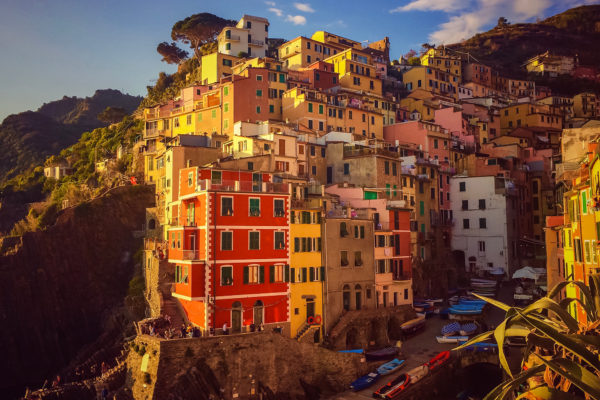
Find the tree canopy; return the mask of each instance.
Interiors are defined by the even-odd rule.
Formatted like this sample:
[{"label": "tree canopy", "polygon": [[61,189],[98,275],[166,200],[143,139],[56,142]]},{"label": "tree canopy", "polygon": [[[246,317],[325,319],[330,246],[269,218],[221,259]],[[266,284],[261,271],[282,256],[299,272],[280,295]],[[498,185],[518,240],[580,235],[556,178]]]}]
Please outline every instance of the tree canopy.
[{"label": "tree canopy", "polygon": [[98,120],[105,122],[110,124],[119,122],[128,114],[123,108],[115,107],[109,107],[97,115]]},{"label": "tree canopy", "polygon": [[188,52],[178,47],[175,42],[170,43],[166,42],[158,43],[157,52],[163,57],[161,61],[163,61],[169,64],[179,64],[189,56]]},{"label": "tree canopy", "polygon": [[238,21],[224,19],[213,14],[209,13],[199,13],[186,18],[175,23],[172,28],[171,36],[172,40],[184,43],[190,46],[197,58],[201,57],[200,47],[205,44],[215,41],[218,35],[223,28],[227,26],[234,26]]}]

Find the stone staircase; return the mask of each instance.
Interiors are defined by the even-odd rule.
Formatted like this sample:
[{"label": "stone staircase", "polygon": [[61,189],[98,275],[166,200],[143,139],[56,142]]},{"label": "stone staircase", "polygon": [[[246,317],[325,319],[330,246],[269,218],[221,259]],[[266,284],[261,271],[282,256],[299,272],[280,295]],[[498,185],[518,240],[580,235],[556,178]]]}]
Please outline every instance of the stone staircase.
[{"label": "stone staircase", "polygon": [[309,325],[307,329],[296,339],[299,342],[304,343],[308,343],[312,344],[314,343],[314,339],[315,331],[319,330],[322,327],[319,325]]}]

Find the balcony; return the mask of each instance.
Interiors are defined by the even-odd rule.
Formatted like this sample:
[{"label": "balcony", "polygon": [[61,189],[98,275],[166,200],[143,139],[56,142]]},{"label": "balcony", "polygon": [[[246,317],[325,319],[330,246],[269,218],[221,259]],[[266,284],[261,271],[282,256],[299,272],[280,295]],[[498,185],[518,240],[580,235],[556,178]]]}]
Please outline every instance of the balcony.
[{"label": "balcony", "polygon": [[144,133],[144,139],[151,139],[161,137],[165,137],[167,132],[166,130],[152,129],[146,129]]},{"label": "balcony", "polygon": [[197,191],[207,191],[230,192],[240,192],[263,193],[277,193],[286,194],[290,193],[290,184],[286,183],[259,182],[247,181],[222,180],[219,184],[210,180],[199,180],[197,186]]},{"label": "balcony", "polygon": [[412,280],[412,274],[408,273],[404,273],[406,274],[394,274],[393,276],[393,280],[396,281],[407,281]]},{"label": "balcony", "polygon": [[198,250],[182,250],[181,252],[182,260],[196,261],[200,259]]},{"label": "balcony", "polygon": [[375,230],[380,232],[393,231],[394,229],[394,223],[392,222],[377,222],[379,223],[375,224]]},{"label": "balcony", "polygon": [[247,43],[252,46],[256,46],[260,47],[264,46],[264,42],[263,41],[255,40],[251,40]]},{"label": "balcony", "polygon": [[239,35],[225,35],[225,40],[228,41],[237,41],[239,42],[241,38],[240,37]]}]

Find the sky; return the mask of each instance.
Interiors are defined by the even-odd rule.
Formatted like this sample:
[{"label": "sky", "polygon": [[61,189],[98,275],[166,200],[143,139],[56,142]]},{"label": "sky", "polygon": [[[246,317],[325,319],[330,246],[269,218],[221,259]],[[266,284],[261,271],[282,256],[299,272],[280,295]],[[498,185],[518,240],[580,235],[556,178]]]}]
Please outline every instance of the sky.
[{"label": "sky", "polygon": [[175,67],[161,62],[155,46],[162,41],[170,41],[170,31],[174,23],[195,13],[209,12],[224,18],[237,20],[244,14],[266,17],[270,20],[269,37],[291,39],[300,35],[311,36],[314,31],[325,30],[359,41],[376,41],[386,36],[390,37],[392,58],[397,58],[411,49],[419,50],[422,43],[453,43],[494,27],[499,16],[505,16],[511,23],[536,21],[578,5],[596,3],[600,0],[347,0],[313,0],[309,2],[248,0],[176,0],[166,1],[144,0],[0,0],[0,120],[13,113],[36,109],[44,103],[68,96],[90,97],[96,89],[114,88],[133,95],[146,95],[146,86],[153,84],[160,71],[174,72]]}]

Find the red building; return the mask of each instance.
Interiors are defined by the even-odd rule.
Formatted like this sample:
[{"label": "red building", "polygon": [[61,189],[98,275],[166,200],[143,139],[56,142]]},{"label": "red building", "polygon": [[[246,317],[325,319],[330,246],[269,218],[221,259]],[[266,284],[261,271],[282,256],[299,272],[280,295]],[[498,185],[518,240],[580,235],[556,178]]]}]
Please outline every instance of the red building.
[{"label": "red building", "polygon": [[204,330],[221,330],[224,324],[235,333],[241,331],[251,324],[271,324],[286,327],[289,320],[289,220],[290,193],[289,184],[273,183],[271,173],[246,172],[190,167],[179,170],[179,201],[173,205],[173,214],[178,216],[168,231],[169,249],[169,262],[175,265],[175,280],[173,296],[179,299],[189,320]]}]

